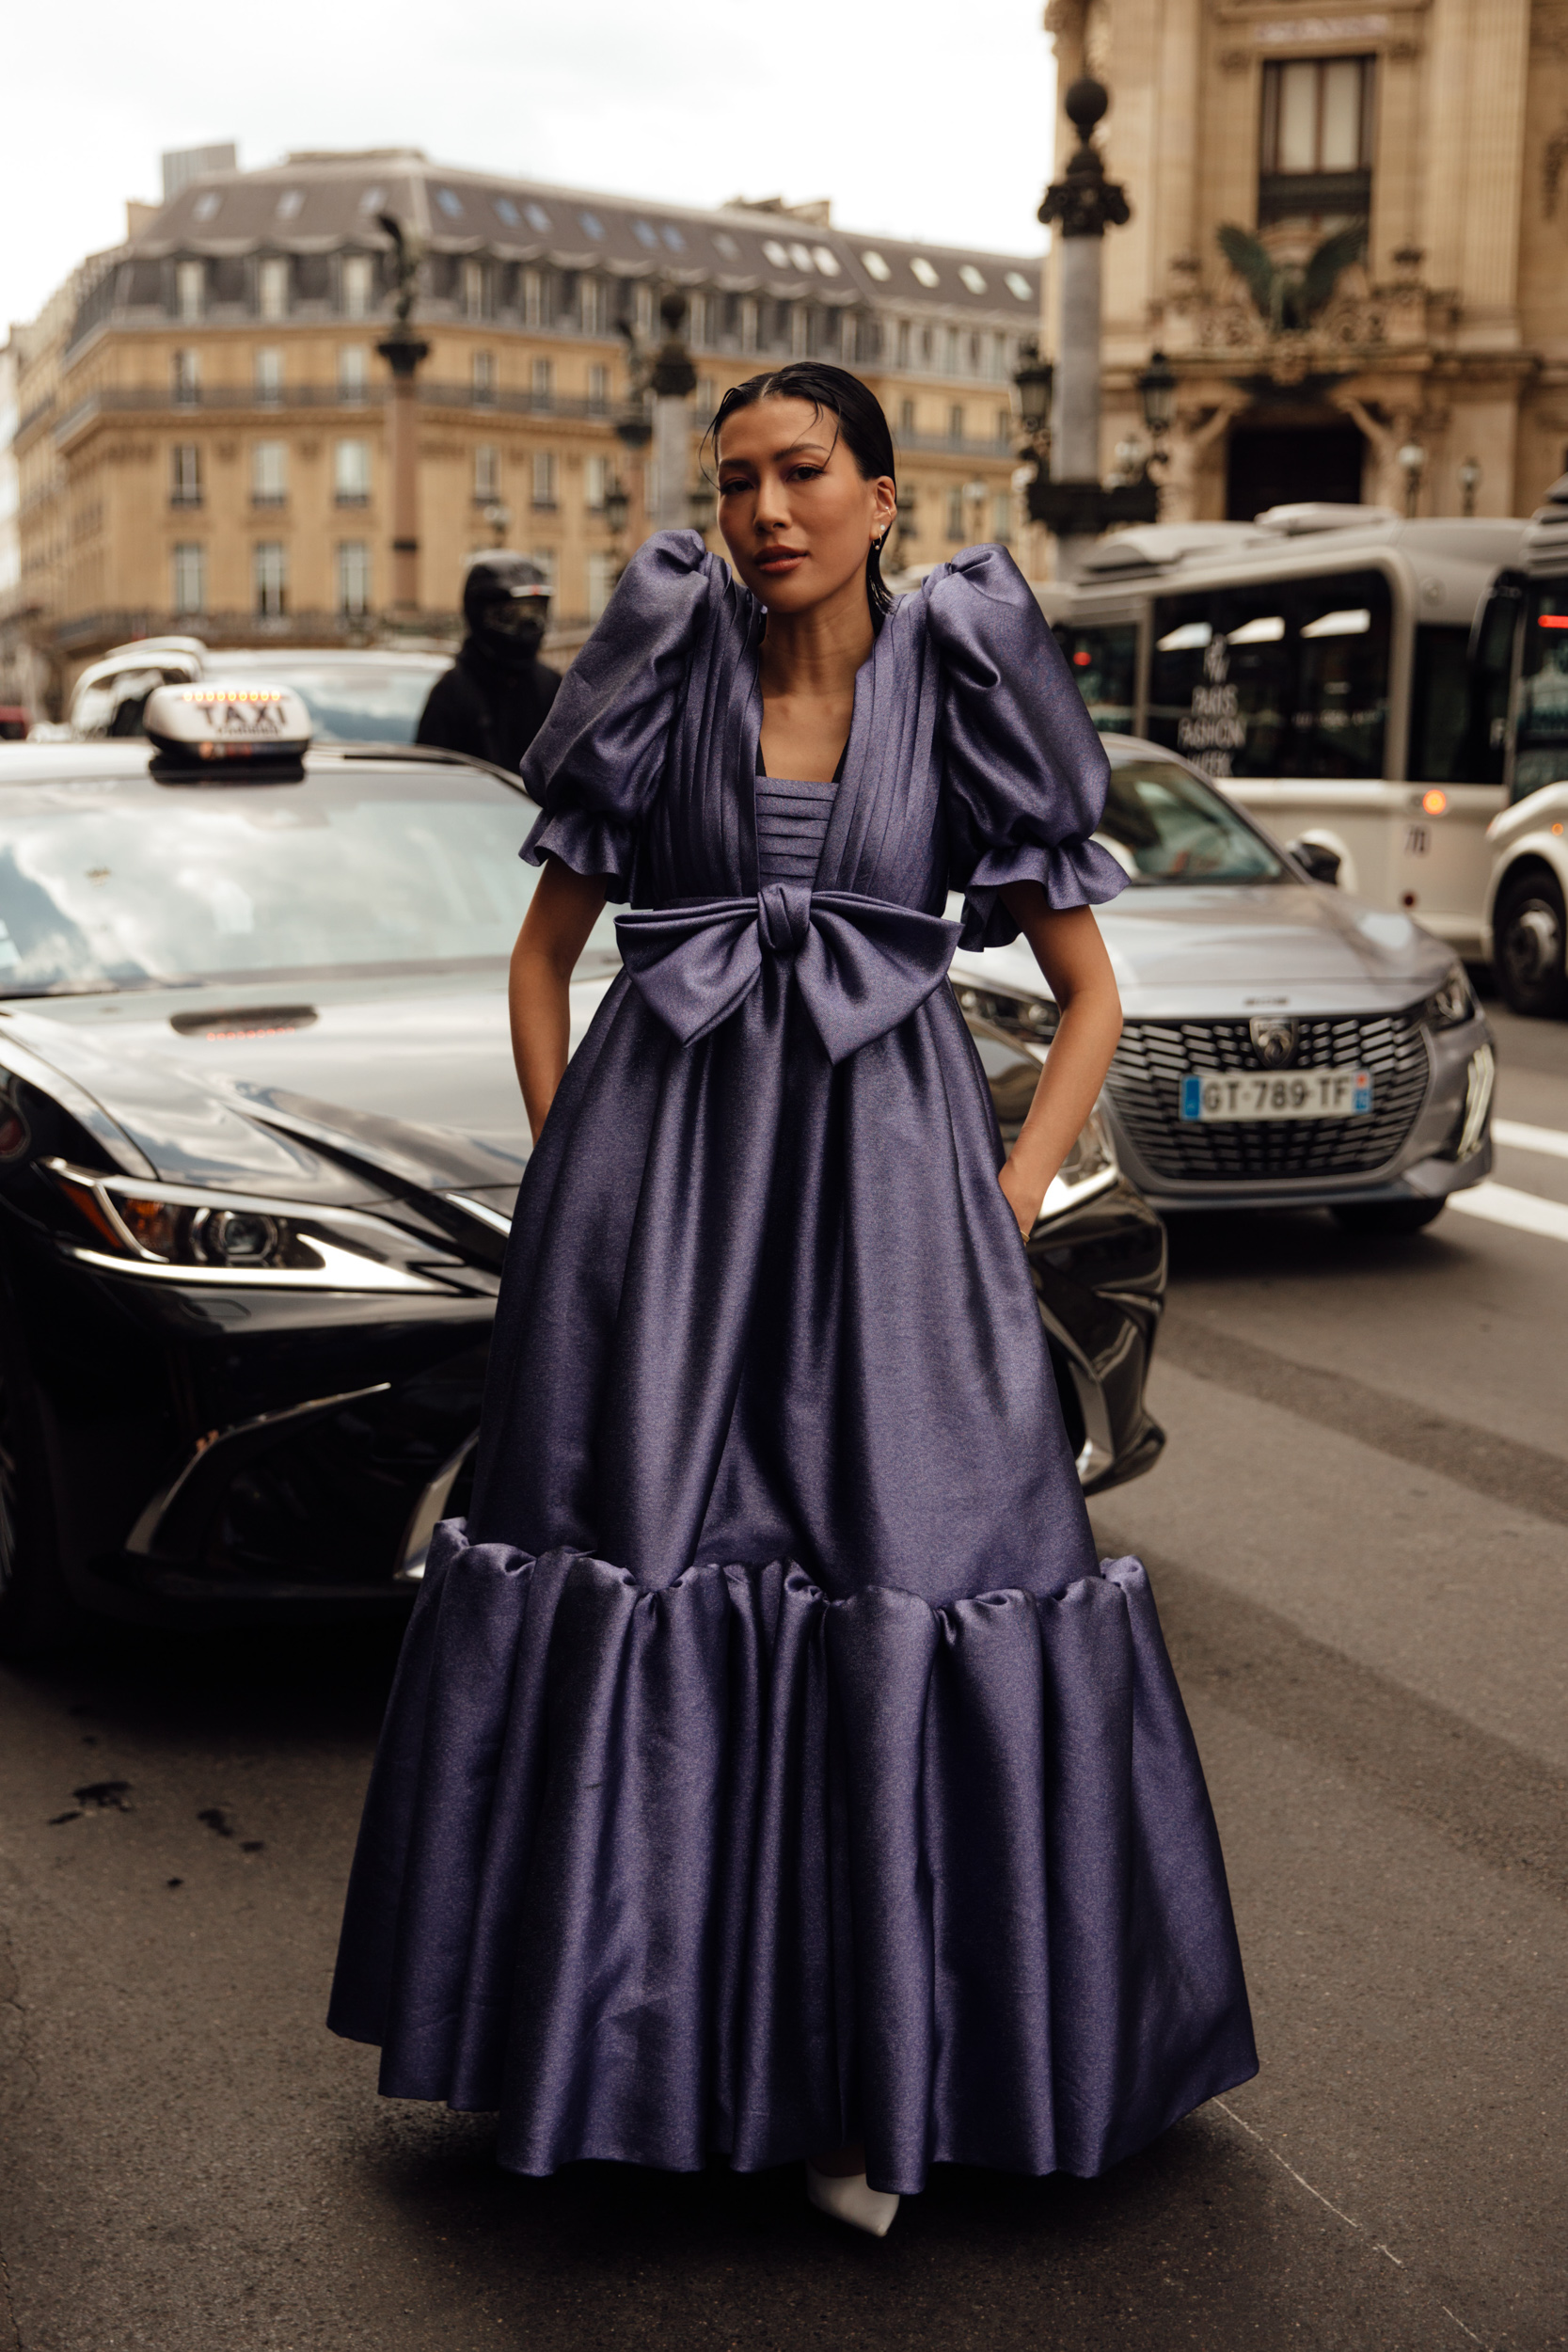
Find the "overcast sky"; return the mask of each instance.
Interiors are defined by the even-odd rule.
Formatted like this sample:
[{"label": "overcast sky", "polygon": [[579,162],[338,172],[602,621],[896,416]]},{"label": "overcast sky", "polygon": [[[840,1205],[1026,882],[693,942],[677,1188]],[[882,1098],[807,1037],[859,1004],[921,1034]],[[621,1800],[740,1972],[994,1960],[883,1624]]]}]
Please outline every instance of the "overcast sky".
[{"label": "overcast sky", "polygon": [[331,0],[211,0],[173,20],[111,0],[74,0],[63,9],[18,0],[8,13],[0,165],[0,323],[32,316],[78,258],[121,238],[126,197],[157,198],[161,150],[235,139],[243,167],[261,167],[293,149],[415,144],[442,160],[565,183],[705,205],[736,196],[832,197],[835,222],[852,228],[1034,254],[1045,242],[1034,215],[1049,173],[1054,73],[1039,0],[838,0],[831,7],[740,0],[388,0],[377,8]]}]

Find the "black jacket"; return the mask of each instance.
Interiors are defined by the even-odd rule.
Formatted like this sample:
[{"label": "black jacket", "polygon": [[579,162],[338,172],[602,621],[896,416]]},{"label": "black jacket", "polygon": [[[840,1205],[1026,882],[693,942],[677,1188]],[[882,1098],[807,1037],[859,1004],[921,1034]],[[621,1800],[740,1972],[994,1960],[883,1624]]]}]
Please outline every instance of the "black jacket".
[{"label": "black jacket", "polygon": [[494,658],[471,636],[465,641],[453,667],[436,680],[417,728],[416,742],[477,755],[514,772],[519,771],[522,757],[549,710],[561,682],[559,674],[536,659],[510,665]]}]

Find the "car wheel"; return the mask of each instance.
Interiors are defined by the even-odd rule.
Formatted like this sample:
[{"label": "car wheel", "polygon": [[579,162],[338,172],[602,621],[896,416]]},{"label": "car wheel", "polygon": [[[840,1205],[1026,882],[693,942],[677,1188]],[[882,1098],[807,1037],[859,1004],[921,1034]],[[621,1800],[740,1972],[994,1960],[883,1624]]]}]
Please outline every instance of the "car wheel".
[{"label": "car wheel", "polygon": [[0,1658],[32,1658],[65,1645],[77,1629],[76,1613],[61,1571],[41,1433],[28,1378],[19,1366],[15,1348],[0,1340]]},{"label": "car wheel", "polygon": [[1504,886],[1495,919],[1495,960],[1497,981],[1506,1002],[1516,1014],[1538,1017],[1568,1017],[1568,935],[1562,892],[1552,875],[1536,871]]},{"label": "car wheel", "polygon": [[1417,1200],[1390,1202],[1347,1203],[1334,1207],[1331,1214],[1347,1232],[1370,1238],[1396,1237],[1414,1233],[1432,1224],[1447,1205],[1446,1196],[1429,1200]]}]

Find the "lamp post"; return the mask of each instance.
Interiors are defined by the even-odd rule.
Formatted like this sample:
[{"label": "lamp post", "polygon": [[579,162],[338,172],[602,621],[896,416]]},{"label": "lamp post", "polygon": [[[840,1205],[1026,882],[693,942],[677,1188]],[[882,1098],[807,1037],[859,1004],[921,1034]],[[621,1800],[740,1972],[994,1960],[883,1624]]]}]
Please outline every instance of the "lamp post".
[{"label": "lamp post", "polygon": [[1417,514],[1421,484],[1427,460],[1427,453],[1423,446],[1412,437],[1397,452],[1397,461],[1405,476],[1405,511],[1407,518],[1414,518]]},{"label": "lamp post", "polygon": [[1037,217],[1057,228],[1061,298],[1060,352],[1051,388],[1053,476],[1040,467],[1027,495],[1029,516],[1057,536],[1062,571],[1070,578],[1094,540],[1114,522],[1152,522],[1158,515],[1158,492],[1148,476],[1106,488],[1100,480],[1101,249],[1106,227],[1125,225],[1132,215],[1123,188],[1106,181],[1102,158],[1091,138],[1110,102],[1101,82],[1085,75],[1069,86],[1063,105],[1080,138],[1062,181],[1049,187]]},{"label": "lamp post", "polygon": [[495,547],[499,548],[505,545],[511,519],[510,510],[502,501],[493,501],[483,509],[483,519],[493,534]]},{"label": "lamp post", "polygon": [[1466,517],[1473,517],[1476,511],[1476,497],[1482,476],[1482,469],[1478,460],[1472,455],[1463,461],[1458,469],[1458,477],[1462,494],[1462,514]]},{"label": "lamp post", "polygon": [[392,371],[392,397],[388,409],[388,467],[392,495],[392,614],[404,622],[416,618],[420,610],[418,516],[418,423],[415,378],[419,365],[429,356],[430,345],[415,332],[412,321],[421,247],[414,230],[388,213],[378,215],[378,224],[393,242],[394,326],[375,348]]},{"label": "lamp post", "polygon": [[696,386],[696,374],[683,333],[687,311],[687,298],[677,291],[664,294],[659,308],[666,333],[647,379],[655,401],[653,523],[657,530],[678,530],[689,526],[688,487],[691,428],[690,400]]}]

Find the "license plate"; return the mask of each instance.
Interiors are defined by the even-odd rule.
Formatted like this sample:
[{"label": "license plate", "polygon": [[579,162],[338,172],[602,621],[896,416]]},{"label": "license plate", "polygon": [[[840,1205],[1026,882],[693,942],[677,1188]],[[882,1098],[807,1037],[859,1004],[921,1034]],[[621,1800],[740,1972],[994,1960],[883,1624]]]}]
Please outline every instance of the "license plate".
[{"label": "license plate", "polygon": [[1276,1073],[1208,1073],[1186,1075],[1181,1081],[1180,1116],[1183,1122],[1259,1121],[1349,1118],[1370,1113],[1373,1104],[1370,1073],[1351,1069]]}]

